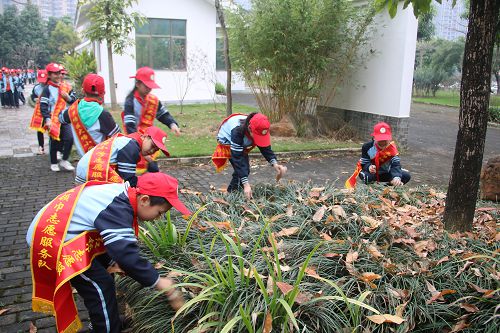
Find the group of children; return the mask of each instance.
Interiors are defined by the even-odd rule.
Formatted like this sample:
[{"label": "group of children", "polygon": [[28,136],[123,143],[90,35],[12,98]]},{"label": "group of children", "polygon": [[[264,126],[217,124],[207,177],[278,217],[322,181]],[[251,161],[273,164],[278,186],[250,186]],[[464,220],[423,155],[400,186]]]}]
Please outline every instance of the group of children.
[{"label": "group of children", "polygon": [[0,74],[0,96],[1,104],[3,108],[19,108],[20,102],[24,105],[26,101],[24,94],[24,89],[27,82],[29,83],[31,78],[34,74],[32,70],[10,69],[6,67],[2,67]]},{"label": "group of children", "polygon": [[[179,125],[151,90],[158,87],[154,79],[154,71],[146,66],[137,70],[133,89],[127,97],[122,115],[123,134],[110,113],[102,107],[105,92],[104,79],[96,74],[88,74],[83,81],[84,98],[75,99],[70,86],[62,80],[63,67],[57,64],[48,64],[45,71],[38,72],[39,86],[35,87],[32,97],[37,99],[31,127],[41,132],[49,130],[51,170],[60,171],[55,166],[69,170],[69,152],[74,142],[81,157],[76,169],[75,187],[59,195],[40,210],[31,223],[26,238],[29,245],[33,287],[32,310],[54,314],[58,332],[77,332],[81,326],[72,293],[72,287],[78,291],[89,312],[92,332],[120,332],[121,325],[115,291],[114,276],[107,271],[111,267],[120,270],[146,287],[164,291],[168,302],[176,310],[184,304],[184,298],[172,279],[160,276],[150,262],[141,257],[137,239],[140,221],[156,220],[173,207],[184,215],[192,214],[179,199],[177,179],[159,171],[155,159],[159,151],[169,156],[166,145],[167,133],[153,125],[154,118],[169,127],[176,135],[180,135]],[[250,166],[248,153],[256,146],[275,171],[277,181],[286,174],[287,168],[280,164],[271,147],[270,126],[268,118],[259,112],[248,114],[234,114],[222,121],[217,132],[217,144],[212,160],[219,172],[229,161],[234,170],[227,192],[242,191],[249,200],[253,195],[249,179]],[[373,135],[374,140],[364,145],[358,168],[346,185],[355,186],[357,176],[367,183],[374,181],[387,181],[396,186],[407,182],[410,174],[401,169],[397,149],[391,141],[391,127],[384,123],[376,124]],[[62,151],[62,162],[57,164],[57,151]]]}]

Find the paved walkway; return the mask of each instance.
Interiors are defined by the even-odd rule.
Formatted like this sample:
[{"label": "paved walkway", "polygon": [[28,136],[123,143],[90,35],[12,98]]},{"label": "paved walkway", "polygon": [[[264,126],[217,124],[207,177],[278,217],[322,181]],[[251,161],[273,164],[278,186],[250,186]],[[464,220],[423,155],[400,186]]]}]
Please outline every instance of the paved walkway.
[{"label": "paved walkway", "polygon": [[[0,287],[0,309],[9,309],[0,316],[0,332],[28,332],[31,320],[38,328],[38,332],[55,332],[53,318],[40,314],[31,312],[31,279],[25,234],[29,224],[37,211],[45,204],[58,194],[72,187],[73,173],[54,173],[49,171],[49,163],[47,155],[41,156],[34,155],[37,148],[36,134],[26,128],[32,113],[31,107],[22,107],[18,109],[0,109],[0,156],[1,179],[0,194]],[[409,136],[409,149],[402,154],[403,165],[411,171],[413,176],[412,185],[427,184],[439,187],[446,186],[451,169],[458,119],[458,111],[450,108],[433,107],[415,104],[412,108]],[[334,182],[340,186],[352,171],[359,156],[308,158],[295,161],[286,161],[289,171],[286,180],[311,181],[322,185],[325,181]],[[231,168],[220,174],[215,174],[211,165],[184,166],[162,164],[162,169],[179,178],[183,186],[198,190],[208,190],[212,187],[218,188],[225,187],[230,177]],[[273,181],[273,169],[267,166],[262,159],[253,159],[251,179],[253,183]],[[500,129],[489,127],[485,153],[485,159],[500,154]],[[247,96],[240,96],[235,99],[241,102],[253,103]],[[80,302],[80,317],[86,322],[87,316]]]}]

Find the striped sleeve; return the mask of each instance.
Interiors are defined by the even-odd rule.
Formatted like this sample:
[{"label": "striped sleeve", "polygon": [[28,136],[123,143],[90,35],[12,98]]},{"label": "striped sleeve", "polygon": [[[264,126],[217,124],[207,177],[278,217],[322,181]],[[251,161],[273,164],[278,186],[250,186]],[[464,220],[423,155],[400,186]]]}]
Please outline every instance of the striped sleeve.
[{"label": "striped sleeve", "polygon": [[124,120],[123,118],[125,128],[127,133],[135,133],[137,130],[137,119],[134,110],[134,97],[132,96],[128,96],[125,101],[124,110]]},{"label": "striped sleeve", "polygon": [[129,181],[130,185],[135,187],[137,183],[136,169],[137,163],[140,157],[140,148],[139,143],[135,140],[129,140],[131,141],[127,144],[117,152],[117,171],[121,178],[125,181]]}]

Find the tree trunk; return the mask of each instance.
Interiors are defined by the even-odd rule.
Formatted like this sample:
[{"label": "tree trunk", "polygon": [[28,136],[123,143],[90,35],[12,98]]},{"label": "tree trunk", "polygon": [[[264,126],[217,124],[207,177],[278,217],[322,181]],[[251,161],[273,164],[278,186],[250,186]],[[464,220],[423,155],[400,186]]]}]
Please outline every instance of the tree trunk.
[{"label": "tree trunk", "polygon": [[232,71],[230,59],[229,54],[229,40],[227,30],[225,23],[224,14],[223,9],[220,4],[220,0],[216,0],[215,3],[217,14],[220,22],[224,37],[224,53],[226,68],[226,74],[227,72],[226,81],[226,96],[227,100],[226,107],[226,115],[229,116],[232,114]]},{"label": "tree trunk", "polygon": [[460,105],[459,126],[451,175],[448,190],[444,215],[445,228],[450,231],[464,231],[471,230],[476,204],[487,128],[488,110],[491,81],[491,70],[493,49],[500,3],[498,0],[470,0],[469,22],[464,54],[460,99]]},{"label": "tree trunk", "polygon": [[112,54],[112,47],[111,42],[107,41],[108,64],[109,76],[109,82],[110,86],[109,88],[110,92],[111,104],[111,109],[114,110],[118,110],[118,106],[116,96],[116,87],[114,77],[113,59]]}]

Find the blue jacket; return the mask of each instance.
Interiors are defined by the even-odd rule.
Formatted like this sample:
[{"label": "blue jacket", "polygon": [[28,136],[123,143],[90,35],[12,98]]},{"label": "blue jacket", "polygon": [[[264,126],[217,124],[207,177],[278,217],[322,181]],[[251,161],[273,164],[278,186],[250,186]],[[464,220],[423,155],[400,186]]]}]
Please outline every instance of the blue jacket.
[{"label": "blue jacket", "polygon": [[[142,106],[133,94],[129,94],[125,100],[124,109],[124,121],[126,129],[126,133],[130,134],[137,132],[137,127],[140,121],[141,117],[142,110]],[[156,114],[156,119],[162,123],[170,128],[174,124],[178,125],[173,117],[165,107],[159,101],[158,108]]]}]

